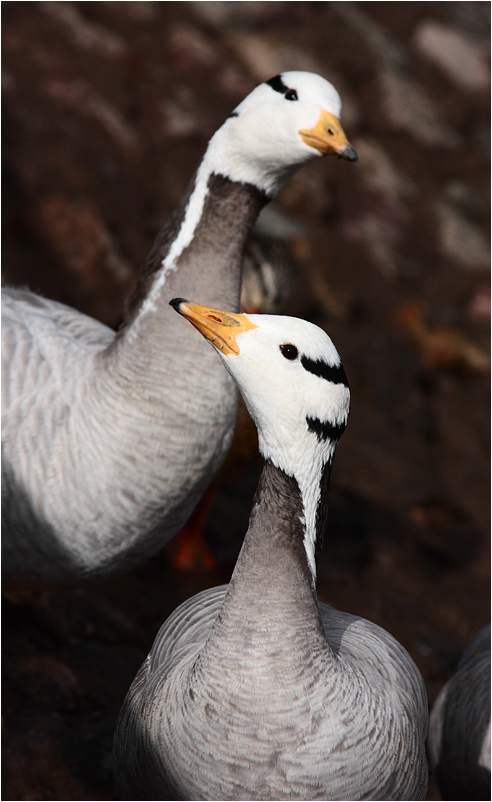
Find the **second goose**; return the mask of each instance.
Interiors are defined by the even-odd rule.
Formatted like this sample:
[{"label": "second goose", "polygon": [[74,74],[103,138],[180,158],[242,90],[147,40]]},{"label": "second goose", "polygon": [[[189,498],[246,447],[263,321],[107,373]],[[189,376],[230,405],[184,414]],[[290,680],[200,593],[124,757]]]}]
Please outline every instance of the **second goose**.
[{"label": "second goose", "polygon": [[260,452],[265,460],[245,539],[230,585],[205,591],[182,604],[162,627],[127,696],[116,728],[114,753],[118,799],[136,800],[422,800],[426,798],[427,772],[424,744],[427,728],[427,703],[423,680],[407,652],[386,631],[368,621],[316,602],[316,554],[327,517],[329,481],[335,448],[347,422],[350,393],[339,355],[328,336],[314,325],[294,318],[232,314],[176,299],[170,303],[211,342],[240,389],[258,429]]}]

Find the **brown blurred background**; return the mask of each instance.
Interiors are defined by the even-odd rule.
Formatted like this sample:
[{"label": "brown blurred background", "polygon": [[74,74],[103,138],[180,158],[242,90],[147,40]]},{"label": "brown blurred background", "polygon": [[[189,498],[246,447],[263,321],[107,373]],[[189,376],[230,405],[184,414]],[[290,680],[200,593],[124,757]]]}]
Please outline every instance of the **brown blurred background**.
[{"label": "brown blurred background", "polygon": [[[352,416],[335,458],[329,525],[319,571],[319,596],[340,609],[365,616],[389,630],[410,652],[424,676],[431,704],[455,668],[463,646],[489,619],[489,458],[490,316],[489,241],[490,197],[489,47],[490,3],[482,2],[3,2],[3,278],[63,301],[116,327],[122,319],[123,306],[157,231],[178,202],[211,136],[231,110],[258,83],[288,68],[314,71],[333,81],[343,98],[342,122],[361,159],[355,165],[326,158],[304,168],[279,194],[270,233],[280,233],[298,262],[296,281],[283,312],[307,318],[329,331],[340,353],[352,388]],[[259,469],[253,442],[218,487],[204,530],[216,567],[197,564],[184,573],[174,569],[172,545],[127,575],[43,591],[7,594],[4,599],[3,798],[13,800],[112,800],[111,745],[113,728],[122,700],[161,623],[177,604],[204,587],[228,581],[244,533]],[[439,799],[431,778],[430,799]]]}]

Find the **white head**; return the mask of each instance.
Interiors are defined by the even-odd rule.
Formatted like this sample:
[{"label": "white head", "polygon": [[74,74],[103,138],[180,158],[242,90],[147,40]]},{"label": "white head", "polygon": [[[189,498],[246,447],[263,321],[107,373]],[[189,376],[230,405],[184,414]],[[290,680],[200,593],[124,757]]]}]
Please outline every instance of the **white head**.
[{"label": "white head", "polygon": [[214,171],[234,180],[253,184],[271,197],[304,164],[322,155],[333,154],[351,160],[357,159],[356,151],[349,144],[339,121],[341,102],[337,91],[328,81],[314,73],[294,71],[283,73],[256,87],[236,108],[210,141],[205,160]]},{"label": "white head", "polygon": [[332,154],[352,161],[358,158],[355,150],[348,142],[339,120],[341,104],[337,90],[327,81],[314,73],[293,71],[283,73],[256,87],[236,108],[211,139],[196,175],[193,191],[188,202],[179,231],[162,261],[162,270],[158,272],[131,329],[131,337],[136,332],[138,321],[149,312],[154,312],[168,272],[176,270],[178,259],[191,242],[202,213],[209,190],[209,180],[212,174],[224,176],[232,181],[249,184],[264,192],[268,199],[272,199],[284,183],[304,164],[323,155]]},{"label": "white head", "polygon": [[311,569],[315,575],[314,550],[316,538],[316,516],[320,492],[320,483],[324,466],[333,459],[334,451],[348,419],[350,396],[347,380],[338,354],[331,340],[323,330],[304,320],[283,316],[230,314],[176,299],[171,304],[196,326],[213,345],[239,388],[258,430],[260,451],[263,457],[297,480],[303,501],[306,533],[306,550]]}]

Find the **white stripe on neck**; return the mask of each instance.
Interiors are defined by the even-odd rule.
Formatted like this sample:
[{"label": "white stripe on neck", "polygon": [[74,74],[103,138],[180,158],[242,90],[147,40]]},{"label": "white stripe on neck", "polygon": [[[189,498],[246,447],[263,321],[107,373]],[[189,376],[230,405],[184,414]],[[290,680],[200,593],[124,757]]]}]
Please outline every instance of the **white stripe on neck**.
[{"label": "white stripe on neck", "polygon": [[265,459],[269,459],[277,467],[296,480],[299,488],[303,509],[299,519],[304,528],[304,544],[308,565],[312,574],[313,586],[316,582],[316,563],[315,554],[317,535],[317,514],[321,496],[321,481],[326,464],[333,461],[336,444],[329,440],[320,448],[314,450],[307,448],[295,449],[290,459],[288,455],[284,453],[283,458],[279,460],[267,450],[259,437],[259,452]]},{"label": "white stripe on neck", "polygon": [[188,247],[192,240],[198,224],[202,216],[205,200],[209,192],[208,182],[212,171],[206,154],[196,174],[195,184],[187,205],[182,223],[177,236],[172,243],[168,253],[162,261],[160,269],[155,274],[152,286],[139,311],[132,327],[133,332],[143,316],[157,310],[157,305],[168,274],[175,271],[177,267],[177,261],[184,250]]},{"label": "white stripe on neck", "polygon": [[209,191],[209,180],[212,174],[222,175],[232,181],[255,186],[271,200],[277,193],[282,184],[295,173],[306,159],[292,165],[282,160],[282,150],[277,153],[277,162],[274,166],[258,164],[243,144],[242,139],[230,134],[241,118],[228,118],[212,137],[197,172],[193,191],[189,199],[181,227],[166,256],[163,260],[160,269],[155,273],[150,291],[141,306],[130,330],[130,336],[136,332],[138,324],[145,315],[155,312],[168,275],[177,269],[177,262],[184,250],[190,245],[203,212],[204,204]]},{"label": "white stripe on neck", "polygon": [[333,460],[335,446],[331,442],[328,456],[324,453],[323,458],[319,459],[319,451],[308,472],[297,472],[296,479],[298,483],[305,514],[299,518],[305,529],[304,542],[308,564],[312,574],[314,586],[316,582],[316,562],[315,555],[317,536],[317,518],[318,508],[321,498],[321,481],[326,464]]}]

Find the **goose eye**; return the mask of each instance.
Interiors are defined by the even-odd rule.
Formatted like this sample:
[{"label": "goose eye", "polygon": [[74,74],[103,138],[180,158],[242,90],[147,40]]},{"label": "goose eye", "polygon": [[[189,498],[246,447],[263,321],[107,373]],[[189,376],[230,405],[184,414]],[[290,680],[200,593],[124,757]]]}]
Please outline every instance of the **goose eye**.
[{"label": "goose eye", "polygon": [[295,360],[298,356],[298,350],[296,346],[292,344],[287,343],[280,346],[281,353],[286,359],[291,360]]},{"label": "goose eye", "polygon": [[284,95],[287,100],[293,101],[298,100],[298,95],[296,90],[294,89],[288,89],[288,91]]}]

